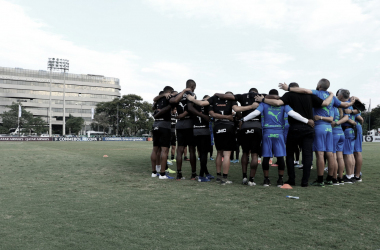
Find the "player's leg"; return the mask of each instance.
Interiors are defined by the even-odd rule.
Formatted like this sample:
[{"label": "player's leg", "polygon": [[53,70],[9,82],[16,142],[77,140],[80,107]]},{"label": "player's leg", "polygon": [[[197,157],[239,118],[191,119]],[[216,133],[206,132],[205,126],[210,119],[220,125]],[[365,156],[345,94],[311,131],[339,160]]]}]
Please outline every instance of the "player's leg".
[{"label": "player's leg", "polygon": [[241,160],[242,171],[243,179],[242,183],[243,185],[247,185],[248,183],[247,171],[248,159],[248,155],[249,151],[247,151],[245,152],[243,148],[243,152]]},{"label": "player's leg", "polygon": [[157,154],[159,148],[158,146],[154,146],[151,154],[151,159],[152,173],[152,177],[157,177],[157,172],[156,168]]},{"label": "player's leg", "polygon": [[[251,150],[251,154],[250,171],[250,175],[248,183],[249,186],[253,186],[257,184],[254,181],[255,176],[257,171],[258,163],[258,153],[252,153],[252,151]],[[269,162],[268,163],[269,165]]]},{"label": "player's leg", "polygon": [[185,147],[183,146],[179,146],[178,144],[177,149],[176,161],[177,171],[177,180],[184,179],[182,175],[182,159],[183,159],[182,157],[184,150]]},{"label": "player's leg", "polygon": [[270,183],[269,176],[269,166],[271,165],[271,161],[273,154],[273,147],[275,146],[273,142],[274,142],[272,136],[273,136],[275,132],[271,131],[267,131],[265,129],[262,138],[262,154],[263,158],[262,167],[264,175],[264,179],[263,186],[267,187],[271,185]]},{"label": "player's leg", "polygon": [[296,147],[298,147],[299,136],[300,136],[297,132],[291,128],[290,128],[288,132],[286,144],[286,163],[288,176],[288,180],[284,183],[291,185],[295,185],[294,156],[294,152],[296,151]]},{"label": "player's leg", "polygon": [[363,138],[362,133],[358,133],[355,142],[354,150],[355,164],[355,180],[358,182],[362,182],[361,176],[362,162],[363,161],[362,156],[362,140]]},{"label": "player's leg", "polygon": [[192,174],[191,177],[192,180],[195,180],[197,176],[196,171],[196,151],[195,146],[192,145],[191,147],[189,144],[188,149],[189,147],[190,158],[190,162]]},{"label": "player's leg", "polygon": [[230,161],[228,161],[228,160],[230,157],[231,151],[223,151],[224,158],[226,159],[225,161],[224,159],[222,166],[223,164],[223,174],[222,179],[220,183],[221,184],[223,185],[228,184],[232,184],[232,182],[228,180],[228,176],[230,165]]},{"label": "player's leg", "polygon": [[284,157],[277,157],[278,170],[278,174],[277,187],[280,187],[284,184],[283,179],[284,172],[285,168],[285,162]]},{"label": "player's leg", "polygon": [[[169,151],[169,147],[161,147],[161,166],[163,166],[166,164]],[[159,179],[173,179],[173,177],[171,177],[167,176],[165,172],[165,168],[163,167],[162,167],[160,173]]]},{"label": "player's leg", "polygon": [[[278,172],[279,177],[278,178],[277,182],[277,186],[280,187],[283,185],[283,176],[285,168],[285,164],[284,157],[286,154],[285,141],[284,134],[280,132],[276,133],[277,136],[271,138],[272,144],[272,149],[273,155],[277,158]],[[263,141],[264,143],[264,138]]]},{"label": "player's leg", "polygon": [[215,180],[220,181],[222,178],[221,169],[222,163],[223,151],[217,149],[217,155],[215,161],[217,177],[217,179]]},{"label": "player's leg", "polygon": [[185,162],[186,161],[188,161],[189,160],[187,156],[188,154],[187,155],[188,149],[187,151],[187,146],[185,146],[183,152]]},{"label": "player's leg", "polygon": [[301,183],[302,188],[303,187],[307,187],[310,175],[310,172],[312,164],[313,147],[314,135],[312,130],[304,130],[302,134],[302,139],[300,142],[302,154],[303,171],[303,175]]}]

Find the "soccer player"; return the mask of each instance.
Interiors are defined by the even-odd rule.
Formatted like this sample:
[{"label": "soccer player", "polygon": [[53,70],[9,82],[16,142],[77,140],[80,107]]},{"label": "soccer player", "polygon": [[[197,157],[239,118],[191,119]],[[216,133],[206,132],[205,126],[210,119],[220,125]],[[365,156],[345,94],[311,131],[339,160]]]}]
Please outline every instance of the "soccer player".
[{"label": "soccer player", "polygon": [[[299,121],[309,125],[312,127],[314,123],[311,119],[309,120],[303,117],[299,114],[291,109],[289,105],[279,106],[272,106],[261,102],[258,108],[242,119],[243,122],[248,121],[260,115],[261,114],[263,118],[263,135],[262,156],[264,157],[262,165],[264,174],[264,181],[263,186],[270,186],[271,184],[269,178],[269,160],[274,155],[277,159],[279,177],[277,181],[277,186],[280,187],[283,185],[283,176],[285,168],[284,156],[286,156],[284,133],[283,129],[285,125],[285,114],[286,114]],[[268,94],[272,96],[278,96],[278,92],[276,89],[272,89]]]},{"label": "soccer player", "polygon": [[[325,107],[318,107],[314,109],[315,128],[314,147],[314,151],[316,152],[317,168],[317,172],[318,178],[311,185],[315,186],[324,187],[324,185],[333,186],[333,175],[337,170],[336,162],[333,155],[333,136],[331,124],[333,120],[333,112],[332,107],[339,107],[346,108],[350,106],[354,103],[354,99],[351,103],[341,103],[334,95],[331,103]],[[292,88],[292,92],[307,94],[312,94],[317,96],[323,100],[327,99],[332,93],[327,92],[327,90],[330,86],[329,80],[322,78],[317,84],[317,90],[310,90],[302,88]],[[328,175],[325,182],[323,182],[324,166],[325,166],[324,155],[326,155],[328,162]],[[287,85],[280,84],[282,89],[287,90]],[[334,181],[336,182],[336,178]]]},{"label": "soccer player", "polygon": [[[236,143],[234,140],[234,126],[232,113],[233,107],[237,107],[237,102],[221,98],[215,95],[204,101],[197,100],[193,97],[188,95],[187,98],[191,101],[200,106],[205,106],[210,105],[209,113],[211,117],[214,117],[215,121],[214,132],[215,144],[217,151],[216,165],[217,177],[217,181],[220,181],[220,185],[232,184],[232,181],[228,180],[228,175],[230,164],[229,158],[230,158],[231,151]],[[223,179],[221,171],[222,163],[223,165]],[[226,160],[222,161],[223,155]],[[230,91],[225,94],[232,94]],[[234,109],[235,113],[236,112],[240,111]]]},{"label": "soccer player", "polygon": [[[354,176],[354,170],[355,160],[353,155],[355,142],[355,134],[356,124],[354,116],[352,113],[348,115],[349,119],[344,123],[342,124],[342,128],[345,136],[343,152],[343,156],[346,170],[346,174],[343,178],[344,184],[352,184],[357,181]],[[350,92],[345,89],[340,89],[338,93],[338,99],[342,102],[349,102],[350,96]],[[346,111],[347,109],[345,109],[343,114],[347,114]],[[353,110],[351,105],[348,109]]]},{"label": "soccer player", "polygon": [[[176,144],[176,130],[175,128],[177,120],[176,117],[177,117],[177,113],[176,108],[173,108],[171,112],[171,158],[170,162],[168,159],[168,163],[169,165],[173,165],[172,161],[173,162],[176,162],[175,158]],[[175,173],[177,172],[169,168],[166,170],[170,173]],[[179,93],[175,91],[174,91],[170,94],[175,95]]]},{"label": "soccer player", "polygon": [[[256,174],[258,163],[259,155],[261,155],[262,127],[261,120],[261,116],[259,116],[243,123],[240,130],[240,144],[241,144],[243,153],[241,158],[242,172],[243,177],[242,184],[244,185],[255,186],[254,178]],[[233,107],[236,111],[241,112],[243,117],[247,116],[249,114],[258,107],[259,103],[255,102],[255,98],[258,94],[258,90],[255,88],[251,88],[248,93],[242,94],[230,95],[216,94],[216,96],[234,101],[238,101],[241,106],[238,106],[237,103]],[[251,154],[250,172],[250,176],[248,180],[247,171],[249,154]]]},{"label": "soccer player", "polygon": [[[343,149],[345,137],[342,128],[341,124],[346,122],[348,119],[348,115],[343,115],[343,113],[342,109],[335,107],[333,107],[334,120],[331,124],[333,129],[333,152],[336,163],[338,167],[338,174],[337,181],[333,180],[333,184],[336,185],[344,185],[343,176],[344,167],[343,154]],[[335,170],[334,175],[335,176],[336,175],[336,171]]]},{"label": "soccer player", "polygon": [[355,109],[354,110],[346,109],[345,112],[349,114],[354,114],[354,118],[356,123],[356,130],[357,130],[355,143],[354,146],[355,169],[355,178],[356,182],[362,182],[361,174],[362,162],[362,142],[363,138],[362,131],[362,125],[361,125],[364,121],[359,110]]},{"label": "soccer player", "polygon": [[184,148],[188,146],[190,157],[190,163],[192,171],[191,179],[195,180],[197,176],[196,171],[196,160],[195,143],[193,131],[194,120],[192,114],[188,112],[188,101],[186,97],[195,91],[196,85],[194,80],[189,79],[186,83],[186,88],[180,93],[170,99],[170,103],[176,105],[178,115],[177,118],[176,130],[177,136],[177,157],[176,161],[177,167],[177,180],[184,179],[182,172],[182,156],[184,152]]},{"label": "soccer player", "polygon": [[[209,106],[204,107],[196,105],[189,101],[188,104],[188,111],[195,115],[194,118],[194,127],[193,131],[196,143],[197,148],[199,152],[200,163],[201,167],[200,169],[200,173],[198,177],[198,181],[203,182],[207,182],[215,178],[208,172],[207,165],[207,158],[211,139],[209,125],[210,118],[209,115]],[[211,97],[207,95],[203,97],[203,102]]]},{"label": "soccer player", "polygon": [[[291,185],[295,185],[294,153],[299,145],[302,147],[303,171],[303,176],[301,182],[302,187],[308,187],[308,180],[310,176],[310,171],[312,163],[312,146],[314,139],[314,129],[310,126],[291,117],[289,117],[289,129],[286,146],[286,164],[287,166],[289,179],[284,183]],[[279,100],[266,98],[257,95],[256,100],[275,106],[289,105],[293,110],[309,120],[313,119],[312,107],[317,108],[317,107],[326,106],[330,104],[333,96],[331,92],[330,96],[327,99],[323,100],[314,95],[308,95],[291,92],[286,92]],[[289,88],[285,83],[287,91],[293,88],[297,88],[300,86],[294,82],[289,84]],[[283,89],[282,84],[278,85]]]},{"label": "soccer player", "polygon": [[[166,166],[168,153],[170,145],[171,129],[171,106],[167,98],[170,97],[170,93],[174,90],[171,86],[166,86],[162,95],[157,96],[154,100],[156,103],[156,107],[157,113],[154,115],[155,121],[153,125],[153,150],[151,155],[152,173],[152,177],[158,174],[155,166],[157,159],[157,153],[161,147],[161,155],[160,153],[161,161],[161,166],[165,166]],[[163,167],[160,169],[160,173],[159,180],[169,179],[173,179],[165,173],[165,168]]]}]

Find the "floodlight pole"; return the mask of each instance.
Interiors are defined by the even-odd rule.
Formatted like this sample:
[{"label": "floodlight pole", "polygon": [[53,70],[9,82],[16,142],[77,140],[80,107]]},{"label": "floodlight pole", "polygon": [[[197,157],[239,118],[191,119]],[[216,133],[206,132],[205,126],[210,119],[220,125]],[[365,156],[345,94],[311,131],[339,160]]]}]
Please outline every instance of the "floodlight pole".
[{"label": "floodlight pole", "polygon": [[65,113],[65,81],[66,69],[66,65],[63,72],[64,74],[63,89],[63,133],[61,134],[66,135],[65,128],[66,130],[65,121],[66,123],[65,115],[66,111]]},{"label": "floodlight pole", "polygon": [[49,137],[52,137],[52,132],[51,115],[51,103],[52,87],[52,72],[53,66],[50,66],[50,85],[49,102]]}]

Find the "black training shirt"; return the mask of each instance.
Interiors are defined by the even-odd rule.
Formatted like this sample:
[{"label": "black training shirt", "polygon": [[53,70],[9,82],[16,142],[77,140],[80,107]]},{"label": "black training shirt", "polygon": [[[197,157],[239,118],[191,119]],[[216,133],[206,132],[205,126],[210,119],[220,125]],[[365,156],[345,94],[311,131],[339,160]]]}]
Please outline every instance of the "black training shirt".
[{"label": "black training shirt", "polygon": [[[239,94],[234,95],[235,99],[235,100],[239,102],[241,106],[247,106],[252,105],[255,101],[255,97],[260,94],[253,92],[249,92],[251,93]],[[261,128],[261,115],[260,115],[256,117],[247,122],[244,122],[242,126],[242,129],[249,128]],[[256,109],[249,109],[251,110],[243,111],[242,113],[242,117],[244,117],[246,116],[255,110]]]},{"label": "black training shirt", "polygon": [[[207,101],[209,102],[210,106],[210,111],[212,111],[218,114],[225,115],[232,115],[232,106],[237,105],[237,102],[235,101],[228,100],[222,99],[216,96],[211,96]],[[227,119],[216,119],[215,117],[215,124],[221,123],[233,125],[234,123],[231,121]]]},{"label": "black training shirt", "polygon": [[[171,110],[169,109],[168,111],[159,118],[157,119],[155,119],[154,126],[155,127],[159,127],[171,129]],[[169,101],[166,97],[162,97],[157,101],[156,106],[157,107],[154,113],[156,114],[157,113],[162,109],[169,105],[173,106],[169,103]]]},{"label": "black training shirt", "polygon": [[[189,112],[188,111],[188,101],[186,97],[189,94],[193,94],[190,92],[185,92],[179,102],[176,105],[175,103],[177,110],[177,114],[180,115],[186,111],[188,112],[188,114],[184,117],[178,120],[176,125],[176,129],[186,129],[193,128],[193,114],[192,114]],[[171,97],[174,98],[180,94],[182,93],[180,93],[175,96]]]},{"label": "black training shirt", "polygon": [[[302,116],[308,119],[313,119],[313,112],[312,108],[318,108],[322,106],[323,100],[316,96],[317,95],[309,94],[303,94],[292,92],[287,92],[280,98],[284,103],[284,105],[289,105],[294,111],[298,113]],[[305,124],[289,116],[288,120],[290,125],[301,124]]]},{"label": "black training shirt", "polygon": [[[204,120],[202,117],[194,115],[194,134],[195,136],[200,135],[210,135],[209,122],[209,121]],[[199,112],[207,116],[209,116],[209,106],[200,106],[193,104],[194,108]]]}]

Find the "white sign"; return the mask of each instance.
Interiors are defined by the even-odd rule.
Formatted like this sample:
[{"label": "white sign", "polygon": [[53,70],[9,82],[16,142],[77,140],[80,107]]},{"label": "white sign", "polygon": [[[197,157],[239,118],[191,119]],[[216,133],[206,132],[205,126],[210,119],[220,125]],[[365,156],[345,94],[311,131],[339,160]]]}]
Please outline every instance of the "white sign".
[{"label": "white sign", "polygon": [[370,136],[366,135],[368,136],[363,136],[363,140],[366,142],[380,142],[380,136]]}]

